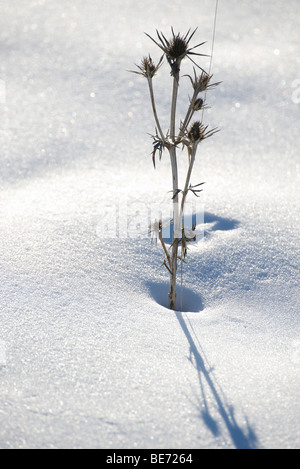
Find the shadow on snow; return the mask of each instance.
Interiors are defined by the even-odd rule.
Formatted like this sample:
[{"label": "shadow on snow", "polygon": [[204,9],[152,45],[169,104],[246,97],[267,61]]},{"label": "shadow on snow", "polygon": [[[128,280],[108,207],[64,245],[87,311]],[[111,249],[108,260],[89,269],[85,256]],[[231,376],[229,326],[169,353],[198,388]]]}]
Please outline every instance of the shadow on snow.
[{"label": "shadow on snow", "polygon": [[[208,212],[205,212],[204,216],[205,235],[204,233],[205,238],[209,238],[210,237],[212,232],[217,231],[228,231],[236,229],[239,227],[240,223],[239,221],[234,219],[222,217]],[[207,224],[212,225],[209,227],[205,226]]]},{"label": "shadow on snow", "polygon": [[[212,396],[219,415],[226,427],[232,443],[236,449],[254,449],[258,447],[258,440],[246,417],[246,430],[241,427],[237,422],[234,413],[234,407],[228,404],[224,394],[213,375],[212,370],[208,362],[197,336],[189,319],[184,317],[184,312],[199,312],[203,310],[203,305],[201,296],[187,287],[183,287],[183,296],[184,300],[183,305],[182,312],[179,311],[180,305],[175,313],[180,326],[188,342],[190,350],[189,361],[193,365],[197,372],[201,393],[199,399],[199,415],[205,425],[215,437],[221,436],[221,432],[217,420],[212,416],[206,395],[207,391]],[[163,307],[168,308],[168,284],[161,282],[148,282],[147,285],[150,294],[155,301]],[[177,297],[180,298],[180,288],[178,286]]]},{"label": "shadow on snow", "polygon": [[[216,215],[209,212],[199,213],[201,212],[191,214],[185,217],[185,227],[191,229],[193,225],[196,226],[197,237],[197,241],[204,238],[209,239],[212,235],[213,232],[220,231],[229,231],[234,230],[238,228],[241,223],[237,220]],[[163,239],[166,244],[171,244],[173,240],[173,223],[167,220],[164,221],[165,226],[162,231]],[[198,227],[201,230],[198,232]]]},{"label": "shadow on snow", "polygon": [[[203,310],[203,304],[201,296],[194,291],[186,287],[181,288],[177,285],[177,299],[178,297],[176,316],[180,326],[188,342],[190,349],[190,353],[189,360],[195,368],[197,372],[201,393],[199,401],[200,417],[205,425],[216,438],[222,434],[218,423],[211,413],[205,391],[205,386],[213,398],[220,417],[224,423],[233,444],[236,449],[254,449],[258,447],[258,440],[246,417],[246,429],[243,429],[237,422],[234,413],[234,408],[226,402],[226,398],[222,390],[213,376],[212,370],[207,361],[200,343],[191,323],[187,317],[185,321],[183,314],[186,312],[199,312]],[[204,216],[204,223],[212,226],[205,227],[205,238],[210,237],[213,231],[227,231],[235,229],[239,226],[239,222],[236,220],[225,218],[206,212]],[[155,301],[163,307],[168,308],[168,294],[169,284],[162,282],[148,282],[147,284],[150,294]],[[180,304],[181,292],[183,300],[182,309]],[[190,331],[195,335],[194,339]]]},{"label": "shadow on snow", "polygon": [[[198,312],[203,310],[203,305],[202,301],[201,296],[188,287],[182,286],[182,299],[183,297],[182,310],[184,312]],[[150,282],[145,283],[149,290],[150,295],[157,303],[166,308],[168,308],[168,298],[169,284],[165,282]],[[181,289],[180,285],[176,285],[176,304],[178,311],[181,310]]]},{"label": "shadow on snow", "polygon": [[[199,403],[200,411],[200,416],[206,426],[212,433],[216,437],[221,435],[221,431],[217,422],[212,415],[210,411],[204,388],[205,382],[209,391],[213,398],[219,414],[226,427],[232,442],[236,449],[254,449],[258,447],[258,440],[246,417],[246,431],[239,426],[234,415],[234,408],[227,403],[223,392],[213,375],[198,339],[194,331],[191,322],[185,320],[181,312],[176,312],[176,316],[183,332],[189,344],[190,350],[190,354],[189,359],[197,371],[201,392],[201,398]],[[196,343],[193,338],[188,326],[187,321],[196,338]]]}]

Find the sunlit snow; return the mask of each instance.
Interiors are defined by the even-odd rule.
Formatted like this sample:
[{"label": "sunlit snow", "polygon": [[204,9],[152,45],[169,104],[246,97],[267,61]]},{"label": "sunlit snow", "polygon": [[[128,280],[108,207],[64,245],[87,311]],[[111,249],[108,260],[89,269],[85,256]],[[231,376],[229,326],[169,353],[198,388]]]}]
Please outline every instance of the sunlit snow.
[{"label": "sunlit snow", "polygon": [[[198,26],[194,44],[207,40],[202,52],[210,55],[215,3],[210,1],[81,0],[14,0],[2,2],[0,21],[0,448],[300,448],[299,237],[300,1],[219,0],[212,69],[214,80],[223,83],[209,93],[205,124],[222,130],[201,144],[192,178],[193,185],[206,181],[198,203],[204,208],[204,236],[190,248],[183,270],[182,313],[167,310],[168,272],[162,265],[164,252],[142,229],[143,236],[119,236],[117,218],[111,221],[111,233],[105,217],[120,201],[128,207],[158,206],[170,200],[171,176],[167,152],[153,170],[151,134],[155,132],[146,80],[129,72],[148,52],[158,61],[162,53],[144,33],[156,35],[156,28],[169,36],[171,26],[183,33]],[[163,127],[168,129],[171,79],[166,62],[154,80],[158,108]],[[190,83],[187,77],[181,82],[177,118],[185,112]],[[187,155],[179,153],[181,175]],[[182,66],[191,74],[191,62],[185,61]],[[210,58],[204,56],[202,66],[207,69]]]}]

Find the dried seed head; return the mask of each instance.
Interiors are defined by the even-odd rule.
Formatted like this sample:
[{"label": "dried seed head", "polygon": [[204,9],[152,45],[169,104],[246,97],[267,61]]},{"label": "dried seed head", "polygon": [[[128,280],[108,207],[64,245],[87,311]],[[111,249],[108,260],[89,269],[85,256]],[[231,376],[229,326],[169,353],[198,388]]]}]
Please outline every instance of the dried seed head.
[{"label": "dried seed head", "polygon": [[199,90],[199,92],[204,91],[207,89],[209,84],[212,77],[212,75],[208,75],[207,73],[203,73],[203,71],[198,79],[197,83],[197,87]]},{"label": "dried seed head", "polygon": [[217,129],[213,129],[209,131],[207,131],[207,126],[203,126],[203,124],[199,121],[195,121],[191,126],[187,133],[187,136],[190,142],[193,143],[199,142],[202,140],[211,136],[219,130]]},{"label": "dried seed head", "polygon": [[156,68],[149,54],[149,57],[145,57],[142,59],[141,68],[144,71],[145,75],[153,77],[155,73],[156,69]]},{"label": "dried seed head", "polygon": [[141,65],[137,65],[137,66],[140,70],[140,72],[134,71],[132,72],[141,75],[147,78],[148,79],[152,79],[161,65],[161,63],[162,65],[163,55],[157,65],[155,65],[150,55],[148,57],[144,57],[141,62]]},{"label": "dried seed head", "polygon": [[191,126],[188,132],[188,137],[191,142],[196,142],[201,140],[203,126],[202,126],[201,122],[197,121],[191,125]]},{"label": "dried seed head", "polygon": [[169,44],[167,48],[166,49],[166,54],[169,58],[170,59],[174,61],[178,59],[183,58],[186,54],[188,50],[188,42],[184,39],[185,38],[180,36],[180,34],[178,34],[172,38],[169,42]]},{"label": "dried seed head", "polygon": [[152,78],[155,74],[158,68],[154,63],[150,55],[148,57],[144,57],[142,60],[141,68],[143,71],[145,75],[145,76],[150,77]]},{"label": "dried seed head", "polygon": [[212,75],[210,75],[204,71],[201,72],[200,76],[197,76],[195,68],[194,69],[194,78],[193,78],[189,75],[185,75],[190,78],[192,85],[194,89],[197,94],[213,88],[217,86],[220,82],[210,84],[211,78],[212,80]]},{"label": "dried seed head", "polygon": [[[180,62],[184,57],[188,57],[193,63],[195,63],[190,56],[201,56],[206,55],[195,52],[194,53],[194,49],[204,44],[204,42],[200,43],[193,47],[189,48],[189,43],[196,31],[197,27],[191,34],[189,29],[185,35],[180,35],[180,33],[175,35],[173,28],[171,28],[172,34],[172,39],[167,40],[165,36],[157,31],[159,42],[152,38],[149,34],[145,33],[164,53],[170,65],[172,70],[172,74],[175,75],[179,70],[179,66]],[[200,68],[200,65],[195,64]]]},{"label": "dried seed head", "polygon": [[198,98],[198,100],[197,98],[194,104],[194,111],[198,111],[198,110],[202,109],[203,105],[204,102],[202,98]]}]

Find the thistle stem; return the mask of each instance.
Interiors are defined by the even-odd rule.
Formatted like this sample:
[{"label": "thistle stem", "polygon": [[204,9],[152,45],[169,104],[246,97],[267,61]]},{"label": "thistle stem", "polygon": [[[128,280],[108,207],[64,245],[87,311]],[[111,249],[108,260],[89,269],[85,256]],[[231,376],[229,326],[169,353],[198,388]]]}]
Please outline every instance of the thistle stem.
[{"label": "thistle stem", "polygon": [[178,142],[180,142],[180,140],[184,134],[193,116],[194,112],[194,108],[195,102],[197,98],[198,93],[195,91],[192,98],[183,123],[180,129],[177,139]]},{"label": "thistle stem", "polygon": [[177,66],[176,68],[176,72],[174,73],[173,82],[172,101],[171,106],[170,127],[170,137],[173,142],[175,142],[175,123],[177,99],[178,94],[180,66],[181,60],[178,60]]},{"label": "thistle stem", "polygon": [[157,113],[156,108],[155,102],[153,88],[152,79],[151,77],[147,79],[149,87],[151,102],[152,108],[155,121],[157,129],[159,133],[162,140],[164,141],[165,138],[161,128]]},{"label": "thistle stem", "polygon": [[177,190],[178,188],[178,173],[176,157],[176,149],[173,145],[169,150],[170,154],[172,171],[173,193],[176,194],[173,200],[173,238],[172,242],[171,263],[170,291],[169,292],[169,308],[175,311],[176,299],[176,282],[177,262],[178,246],[179,240],[178,236],[180,227],[179,224],[178,198]]},{"label": "thistle stem", "polygon": [[171,263],[170,256],[165,245],[165,243],[163,239],[161,227],[159,230],[159,239],[161,243],[167,258],[169,266],[169,270],[171,273]]},{"label": "thistle stem", "polygon": [[191,155],[189,165],[188,171],[186,177],[185,186],[182,195],[181,205],[180,210],[179,219],[182,219],[184,212],[184,208],[185,200],[187,195],[188,189],[190,182],[191,175],[195,159],[196,152],[197,150],[198,142],[194,142],[193,146],[192,147]]},{"label": "thistle stem", "polygon": [[179,61],[176,73],[174,74],[173,81],[173,87],[171,108],[170,127],[170,138],[173,143],[169,150],[171,162],[173,191],[173,235],[171,259],[171,273],[170,280],[169,303],[169,308],[175,311],[176,303],[176,283],[177,261],[178,254],[179,234],[180,225],[179,221],[178,198],[177,190],[178,188],[178,173],[176,152],[175,139],[175,131],[176,109],[179,81],[179,71],[180,61]]}]

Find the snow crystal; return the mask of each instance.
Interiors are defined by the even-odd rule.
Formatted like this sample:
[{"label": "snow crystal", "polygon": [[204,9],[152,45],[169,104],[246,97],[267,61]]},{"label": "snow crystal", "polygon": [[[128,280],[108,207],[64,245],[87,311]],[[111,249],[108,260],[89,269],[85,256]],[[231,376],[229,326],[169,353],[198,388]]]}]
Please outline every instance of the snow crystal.
[{"label": "snow crystal", "polygon": [[[206,182],[200,202],[204,207],[204,237],[189,249],[178,284],[179,311],[167,310],[168,272],[163,266],[163,251],[148,237],[120,238],[103,229],[103,213],[122,200],[129,205],[139,202],[158,205],[169,200],[171,187],[169,162],[166,153],[154,172],[151,159],[151,138],[154,126],[145,80],[128,72],[147,52],[159,59],[160,53],[143,33],[155,34],[156,27],[167,35],[171,27],[182,32],[198,26],[197,41],[207,41],[202,52],[210,54],[214,10],[210,1],[173,0],[172,7],[159,1],[57,1],[3,2],[0,23],[1,58],[0,81],[1,156],[0,187],[0,448],[300,448],[299,335],[299,102],[296,98],[299,75],[299,1],[290,0],[288,7],[280,0],[258,2],[230,0],[219,3],[212,71],[215,80],[223,84],[208,95],[210,110],[203,116],[210,127],[219,127],[222,131],[201,144],[191,183]],[[155,80],[158,108],[164,128],[169,125],[170,74],[162,66]],[[177,115],[185,112],[189,80],[181,82]],[[186,161],[179,156],[180,175]]]}]

